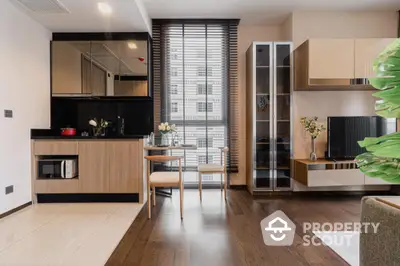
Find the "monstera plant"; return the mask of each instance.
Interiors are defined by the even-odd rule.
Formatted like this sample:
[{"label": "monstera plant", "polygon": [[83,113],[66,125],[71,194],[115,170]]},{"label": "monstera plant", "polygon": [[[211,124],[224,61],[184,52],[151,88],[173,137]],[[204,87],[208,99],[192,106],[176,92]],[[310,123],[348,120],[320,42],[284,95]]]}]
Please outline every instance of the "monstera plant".
[{"label": "monstera plant", "polygon": [[[395,118],[400,119],[400,39],[397,39],[384,50],[376,59],[373,63],[373,67],[377,77],[369,79],[371,85],[380,91],[373,94],[376,97],[381,99],[376,101],[375,109],[377,114],[385,118]],[[400,132],[390,134],[376,138],[366,138],[362,141],[359,141],[359,145],[368,151],[356,157],[357,163],[361,171],[369,177],[380,178],[393,183],[400,183]]]}]

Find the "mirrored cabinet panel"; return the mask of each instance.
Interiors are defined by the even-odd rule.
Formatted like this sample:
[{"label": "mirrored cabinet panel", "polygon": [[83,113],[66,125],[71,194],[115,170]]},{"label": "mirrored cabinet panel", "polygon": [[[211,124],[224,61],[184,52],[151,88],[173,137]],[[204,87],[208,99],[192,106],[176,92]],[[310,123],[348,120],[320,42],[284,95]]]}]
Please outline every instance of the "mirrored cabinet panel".
[{"label": "mirrored cabinet panel", "polygon": [[142,40],[131,40],[127,41],[113,40],[105,41],[52,41],[52,96],[145,96],[149,96],[148,73],[148,41]]}]

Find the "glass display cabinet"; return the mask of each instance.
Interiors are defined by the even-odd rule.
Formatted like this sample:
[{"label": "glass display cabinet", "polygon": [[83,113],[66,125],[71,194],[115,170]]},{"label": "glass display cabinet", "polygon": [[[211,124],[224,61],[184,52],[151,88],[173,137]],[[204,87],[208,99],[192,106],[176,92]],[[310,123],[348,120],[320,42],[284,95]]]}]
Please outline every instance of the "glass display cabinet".
[{"label": "glass display cabinet", "polygon": [[247,184],[250,191],[277,190],[288,190],[292,189],[291,174],[292,138],[292,81],[293,77],[292,60],[292,42],[253,42],[247,52],[247,117],[246,121],[247,133],[247,152],[248,156],[247,160]]}]

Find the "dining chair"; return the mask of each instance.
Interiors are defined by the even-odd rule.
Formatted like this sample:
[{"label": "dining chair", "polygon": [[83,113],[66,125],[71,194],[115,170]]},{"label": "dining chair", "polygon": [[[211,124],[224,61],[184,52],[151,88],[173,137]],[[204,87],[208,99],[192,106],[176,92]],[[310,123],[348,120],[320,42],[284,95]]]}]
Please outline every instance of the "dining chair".
[{"label": "dining chair", "polygon": [[[183,189],[182,166],[182,158],[178,156],[155,155],[153,156],[145,156],[144,158],[148,160],[147,167],[147,194],[148,214],[148,218],[151,219],[151,193],[153,200],[153,206],[156,206],[156,198],[155,187],[164,187],[179,188],[180,192],[180,211],[181,219],[183,219]],[[155,172],[151,173],[151,162],[156,163],[164,163],[170,162],[174,161],[179,161],[179,172]],[[150,187],[152,190],[151,192]]]},{"label": "dining chair", "polygon": [[226,201],[227,193],[227,154],[230,148],[226,147],[220,147],[217,149],[220,149],[221,153],[221,163],[219,164],[199,164],[198,166],[199,182],[199,187],[200,201],[202,201],[202,175],[205,174],[221,174],[221,192],[223,189],[224,193],[224,198]]}]

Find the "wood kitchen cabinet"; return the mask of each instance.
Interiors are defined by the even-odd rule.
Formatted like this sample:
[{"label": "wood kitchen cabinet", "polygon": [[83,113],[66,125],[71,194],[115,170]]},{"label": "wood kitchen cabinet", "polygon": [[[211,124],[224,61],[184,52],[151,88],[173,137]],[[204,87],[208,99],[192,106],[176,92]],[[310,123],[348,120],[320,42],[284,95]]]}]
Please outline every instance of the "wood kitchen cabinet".
[{"label": "wood kitchen cabinet", "polygon": [[80,186],[79,193],[107,193],[109,190],[109,165],[107,153],[107,141],[96,141],[81,141],[79,144],[79,182]]},{"label": "wood kitchen cabinet", "polygon": [[139,192],[139,179],[135,177],[142,175],[141,174],[142,170],[139,165],[141,161],[139,157],[141,153],[139,149],[139,141],[109,141],[107,144],[107,153],[109,164],[109,193],[135,193]]},{"label": "wood kitchen cabinet", "polygon": [[364,39],[355,39],[355,78],[367,78],[376,77],[375,73],[373,70],[373,62],[384,49],[391,43],[396,39],[393,38],[368,38]]},{"label": "wood kitchen cabinet", "polygon": [[350,79],[354,78],[354,57],[355,53],[354,48],[354,39],[312,39],[308,41],[309,43],[309,79],[327,79],[346,78]]}]

